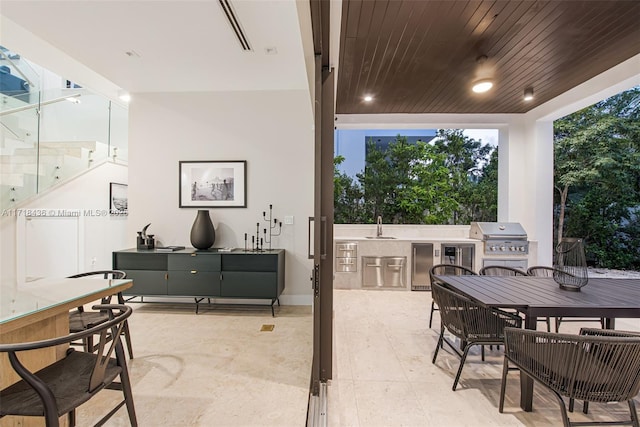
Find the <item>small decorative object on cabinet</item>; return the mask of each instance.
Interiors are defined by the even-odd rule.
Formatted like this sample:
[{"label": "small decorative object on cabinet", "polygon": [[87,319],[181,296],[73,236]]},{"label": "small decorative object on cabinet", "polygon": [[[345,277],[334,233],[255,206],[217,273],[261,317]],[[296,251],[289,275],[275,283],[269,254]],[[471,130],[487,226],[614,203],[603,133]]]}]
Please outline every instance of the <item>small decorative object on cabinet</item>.
[{"label": "small decorative object on cabinet", "polygon": [[209,210],[198,210],[197,214],[190,233],[190,241],[194,248],[204,250],[209,249],[215,243],[215,230],[209,214]]},{"label": "small decorative object on cabinet", "polygon": [[154,235],[150,234],[147,234],[147,230],[151,223],[145,225],[141,231],[137,232],[137,249],[144,250],[150,250],[154,249],[155,245]]},{"label": "small decorative object on cabinet", "polygon": [[[263,228],[263,237],[261,237],[260,228],[260,222],[256,223],[256,234],[251,236],[251,252],[259,252],[264,251],[264,243],[268,244],[268,250],[272,250],[272,237],[281,235],[282,227],[282,222],[273,217],[273,205],[269,204],[269,212],[268,217],[266,211],[262,211],[263,220],[269,224],[269,228]],[[245,253],[248,249],[248,234],[244,233],[244,246]]]},{"label": "small decorative object on cabinet", "polygon": [[557,263],[554,267],[553,276],[554,280],[559,284],[561,289],[574,291],[578,291],[588,283],[588,272],[585,253],[582,239],[578,238],[563,238],[556,248],[557,256]]}]

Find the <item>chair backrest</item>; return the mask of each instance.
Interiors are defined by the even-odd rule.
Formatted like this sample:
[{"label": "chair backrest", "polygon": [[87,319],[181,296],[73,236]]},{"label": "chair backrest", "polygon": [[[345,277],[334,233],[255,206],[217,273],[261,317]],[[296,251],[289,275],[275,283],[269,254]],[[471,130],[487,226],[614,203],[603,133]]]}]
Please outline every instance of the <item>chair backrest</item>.
[{"label": "chair backrest", "polygon": [[447,329],[456,336],[462,339],[466,338],[466,329],[463,316],[463,312],[473,310],[477,305],[464,296],[444,287],[441,283],[435,280],[432,284],[432,296],[434,300],[439,307],[442,327]]},{"label": "chair backrest", "polygon": [[554,269],[553,267],[543,266],[533,266],[529,268],[528,267],[527,273],[529,276],[542,277],[553,277],[553,273]]},{"label": "chair backrest", "polygon": [[[23,366],[16,355],[17,352],[52,347],[73,342],[94,335],[99,335],[98,354],[104,357],[96,357],[96,362],[93,368],[90,381],[86,386],[86,391],[91,392],[100,386],[104,380],[105,369],[111,355],[115,349],[118,362],[121,366],[126,366],[120,336],[125,320],[131,315],[132,311],[131,307],[119,304],[101,304],[93,307],[94,310],[106,311],[109,315],[110,320],[80,332],[73,333],[60,337],[30,342],[6,344],[0,344],[0,353],[7,353],[11,364],[15,371],[28,383],[32,383],[34,375]],[[111,344],[105,353],[106,346],[110,340]]]},{"label": "chair backrest", "polygon": [[102,275],[104,279],[126,279],[126,272],[119,270],[97,270],[99,271],[94,271],[81,273],[70,276],[67,278],[79,278],[83,277],[92,276]]},{"label": "chair backrest", "polygon": [[468,268],[459,265],[449,264],[438,264],[431,267],[429,273],[432,286],[434,282],[438,282],[435,276],[438,275],[477,275],[474,271]]},{"label": "chair backrest", "polygon": [[517,327],[521,326],[522,319],[516,315],[484,307],[463,295],[447,288],[437,282],[433,284],[432,293],[434,299],[440,310],[441,325],[454,335],[465,341],[502,341],[503,331],[506,326],[512,326]]},{"label": "chair backrest", "polygon": [[607,331],[591,329],[582,330],[581,335],[563,334],[529,330],[506,328],[505,333],[505,355],[529,375],[563,396],[593,402],[602,402],[625,401],[633,398],[640,390],[640,335],[636,333],[627,333],[623,331]]},{"label": "chair backrest", "polygon": [[524,271],[515,268],[504,266],[486,266],[481,268],[479,272],[480,275],[491,276],[527,276],[528,274]]}]

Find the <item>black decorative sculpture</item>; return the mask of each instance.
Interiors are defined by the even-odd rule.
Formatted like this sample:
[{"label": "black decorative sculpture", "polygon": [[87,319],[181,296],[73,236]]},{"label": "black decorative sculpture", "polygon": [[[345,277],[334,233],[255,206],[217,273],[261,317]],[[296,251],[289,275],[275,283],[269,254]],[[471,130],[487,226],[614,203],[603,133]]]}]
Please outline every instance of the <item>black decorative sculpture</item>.
[{"label": "black decorative sculpture", "polygon": [[[268,250],[271,250],[272,237],[280,235],[282,228],[282,223],[272,216],[273,205],[269,204],[269,213],[268,217],[266,211],[263,211],[263,220],[269,223],[269,228],[263,228],[263,237],[260,237],[261,233],[260,228],[260,222],[256,223],[256,234],[251,236],[251,251],[260,252],[264,250],[264,243],[268,243]],[[248,251],[248,236],[246,232],[244,236],[245,242],[245,251]]]},{"label": "black decorative sculpture", "polygon": [[578,238],[563,238],[556,248],[557,256],[557,262],[554,266],[553,278],[559,284],[561,289],[578,291],[588,283],[588,269],[587,269],[585,252],[582,239]]}]

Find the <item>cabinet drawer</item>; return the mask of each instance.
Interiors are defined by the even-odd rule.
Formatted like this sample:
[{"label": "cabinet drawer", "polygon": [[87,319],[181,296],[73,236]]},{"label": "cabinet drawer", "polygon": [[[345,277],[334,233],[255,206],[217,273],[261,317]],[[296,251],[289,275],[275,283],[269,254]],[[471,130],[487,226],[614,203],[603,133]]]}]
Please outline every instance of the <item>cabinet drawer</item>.
[{"label": "cabinet drawer", "polygon": [[183,270],[210,271],[208,272],[220,271],[221,262],[219,254],[209,254],[211,253],[203,254],[194,253],[190,254],[169,254],[168,261],[168,270]]},{"label": "cabinet drawer", "polygon": [[278,256],[270,254],[222,254],[222,270],[225,271],[277,271],[278,265]]},{"label": "cabinet drawer", "polygon": [[248,298],[254,298],[258,299],[263,298],[277,298],[277,274],[274,272],[253,272],[249,273],[241,272],[224,272],[222,276],[221,289],[221,297]]},{"label": "cabinet drawer", "polygon": [[211,297],[220,296],[220,272],[209,272],[192,270],[195,272],[187,271],[170,271],[168,283],[168,295],[181,296],[196,296]]},{"label": "cabinet drawer", "polygon": [[133,280],[133,286],[123,292],[123,294],[130,295],[167,295],[167,287],[166,272],[162,271],[134,270],[126,270],[127,278]]},{"label": "cabinet drawer", "polygon": [[131,269],[134,270],[161,270],[163,271],[167,269],[167,254],[149,253],[115,253],[114,260],[114,269],[125,270]]}]

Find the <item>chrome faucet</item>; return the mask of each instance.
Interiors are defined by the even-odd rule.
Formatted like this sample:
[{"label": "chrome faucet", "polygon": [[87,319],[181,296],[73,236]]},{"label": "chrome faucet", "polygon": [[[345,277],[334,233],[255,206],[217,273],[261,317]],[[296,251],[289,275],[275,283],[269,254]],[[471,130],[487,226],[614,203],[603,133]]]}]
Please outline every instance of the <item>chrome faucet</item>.
[{"label": "chrome faucet", "polygon": [[376,235],[377,237],[381,237],[383,233],[382,228],[382,216],[378,216],[377,219],[377,228]]}]

